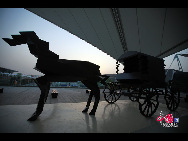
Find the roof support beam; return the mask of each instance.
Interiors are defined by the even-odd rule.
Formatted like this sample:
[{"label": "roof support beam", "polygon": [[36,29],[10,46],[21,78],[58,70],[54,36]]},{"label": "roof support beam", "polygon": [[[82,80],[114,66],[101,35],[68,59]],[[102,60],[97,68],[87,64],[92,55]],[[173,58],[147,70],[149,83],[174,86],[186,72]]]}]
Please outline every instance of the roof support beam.
[{"label": "roof support beam", "polygon": [[170,48],[162,53],[156,56],[156,57],[160,57],[165,54],[180,46],[188,42],[188,39],[187,39],[183,41]]},{"label": "roof support beam", "polygon": [[128,49],[127,48],[126,38],[125,40],[124,30],[122,25],[120,13],[118,8],[111,8],[112,17],[113,17],[117,30],[119,35],[122,46],[122,47],[125,53]]}]

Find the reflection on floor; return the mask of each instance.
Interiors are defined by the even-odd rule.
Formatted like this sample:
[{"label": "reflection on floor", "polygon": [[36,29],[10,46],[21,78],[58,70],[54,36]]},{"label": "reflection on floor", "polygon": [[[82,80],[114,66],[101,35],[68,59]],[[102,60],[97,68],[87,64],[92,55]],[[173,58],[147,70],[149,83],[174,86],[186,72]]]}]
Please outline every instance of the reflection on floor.
[{"label": "reflection on floor", "polygon": [[[67,103],[45,104],[43,112],[36,121],[32,122],[26,121],[36,109],[36,104],[26,105],[8,105],[0,106],[0,133],[10,133],[12,132],[17,133],[92,133],[134,133],[132,132],[138,133],[142,132],[146,133],[151,132],[188,132],[188,121],[186,120],[188,116],[188,109],[180,107],[179,106],[176,112],[170,112],[167,108],[165,104],[160,103],[158,108],[155,114],[150,118],[146,118],[141,115],[138,107],[138,103],[127,100],[119,100],[114,104],[109,104],[105,101],[101,101],[98,108],[95,116],[91,116],[87,114],[83,114],[82,111],[86,104],[86,102],[76,103]],[[159,117],[161,110],[165,116],[170,113],[175,117],[179,118],[178,127],[163,127],[157,119]]]}]

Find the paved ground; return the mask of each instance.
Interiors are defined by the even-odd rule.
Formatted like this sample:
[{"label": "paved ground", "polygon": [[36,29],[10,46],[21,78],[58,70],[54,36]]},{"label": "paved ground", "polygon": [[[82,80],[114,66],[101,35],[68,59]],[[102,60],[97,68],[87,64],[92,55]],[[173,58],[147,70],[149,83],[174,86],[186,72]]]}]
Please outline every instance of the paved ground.
[{"label": "paved ground", "polygon": [[[39,99],[40,93],[40,89],[37,87],[7,87],[3,86],[4,90],[3,93],[0,93],[0,105],[24,105],[33,104],[37,104]],[[88,94],[86,93],[86,89],[68,88],[51,88],[47,99],[46,104],[61,103],[71,103],[86,102],[88,98]],[[52,89],[56,89],[58,92],[58,97],[53,99],[51,95]],[[101,94],[101,100],[104,100],[104,98]],[[101,92],[102,94],[102,89]]]},{"label": "paved ground", "polygon": [[174,117],[179,119],[178,127],[163,127],[160,122],[156,120],[159,115],[161,110],[165,115],[169,114],[169,110],[167,109],[165,104],[160,104],[157,111],[151,118],[147,118],[141,115],[139,111],[137,102],[132,102],[129,100],[119,100],[114,104],[108,104],[107,102],[103,101],[100,102],[95,116],[91,116],[87,113],[82,113],[83,108],[87,102],[73,103],[64,103],[46,104],[42,113],[36,121],[32,122],[26,121],[36,109],[36,104],[24,105],[6,105],[0,106],[0,133],[178,133],[188,133],[188,120],[187,122],[188,114],[188,109],[183,108],[179,107],[176,112],[171,113]]},{"label": "paved ground", "polygon": [[[38,101],[40,94],[40,89],[37,87],[15,87],[1,86],[1,88],[4,88],[3,93],[0,93],[0,105],[20,105],[37,104],[38,102]],[[74,88],[50,88],[50,92],[47,99],[46,104],[63,103],[72,103],[87,102],[88,96],[90,96],[86,93],[86,89]],[[56,89],[58,92],[58,97],[53,99],[51,95],[52,89]],[[103,89],[101,89],[100,101],[105,101],[103,93]],[[119,100],[125,100],[129,97],[121,96]],[[94,97],[93,100],[94,102]]]},{"label": "paved ground", "polygon": [[[22,105],[37,104],[40,94],[40,89],[37,87],[16,87],[0,86],[0,88],[4,88],[3,93],[0,93],[0,105]],[[87,92],[86,94],[86,89],[72,88],[50,88],[50,92],[47,99],[46,104],[63,103],[72,103],[87,102],[88,96]],[[186,108],[188,108],[188,103],[186,103],[185,104],[184,99],[186,95],[185,93],[181,93],[181,97],[180,106]],[[57,98],[52,98],[51,94],[52,90],[52,89],[56,89],[58,92],[59,93]],[[101,89],[100,101],[105,101],[103,93],[103,89]],[[164,96],[159,96],[159,102],[165,104]],[[130,99],[126,96],[122,95],[119,100],[128,100]],[[94,102],[94,97],[93,100]]]},{"label": "paved ground", "polygon": [[[185,94],[181,94],[182,98],[180,104],[178,108],[175,112],[170,112],[167,108],[163,96],[160,96],[159,102],[160,102],[159,106],[155,114],[150,118],[146,118],[140,114],[137,102],[131,102],[128,97],[122,95],[120,99],[114,104],[108,104],[105,100],[101,90],[101,101],[98,108],[95,116],[90,116],[81,112],[85,106],[88,96],[86,93],[86,89],[64,88],[55,88],[59,93],[58,98],[53,99],[49,93],[48,99],[43,112],[35,122],[28,122],[27,120],[35,110],[39,99],[40,91],[38,87],[4,87],[4,92],[0,94],[0,133],[10,133],[14,132],[23,133],[53,133],[51,132],[60,133],[70,133],[74,132],[81,133],[99,133],[97,132],[104,133],[121,133],[119,132],[126,133],[134,132],[139,133],[160,133],[188,132],[188,123],[187,119],[188,115],[188,103],[185,103],[184,100]],[[178,128],[176,127],[165,128],[156,120],[159,115],[161,110],[165,116],[170,113],[175,117],[179,119]],[[53,88],[51,88],[50,91],[51,92]],[[94,104],[92,102],[91,106]],[[90,107],[89,111],[92,109]]]},{"label": "paved ground", "polygon": [[[0,105],[24,105],[33,104],[37,104],[39,99],[40,93],[40,89],[37,87],[4,87],[4,92],[0,94]],[[83,102],[87,101],[88,94],[85,93],[86,89],[65,88],[64,88],[51,88],[49,93],[48,98],[46,102],[47,104],[60,103],[72,103]],[[51,95],[52,89],[56,89],[58,92],[59,93],[58,98],[52,98]]]}]

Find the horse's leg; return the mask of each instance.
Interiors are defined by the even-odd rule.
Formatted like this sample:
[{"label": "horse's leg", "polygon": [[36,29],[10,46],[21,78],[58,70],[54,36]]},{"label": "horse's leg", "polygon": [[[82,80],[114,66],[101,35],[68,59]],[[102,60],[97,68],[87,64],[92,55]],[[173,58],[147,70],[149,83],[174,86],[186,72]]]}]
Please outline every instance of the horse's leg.
[{"label": "horse's leg", "polygon": [[28,120],[28,121],[32,121],[36,120],[41,113],[42,113],[44,105],[47,99],[48,94],[50,89],[50,82],[47,81],[47,77],[46,76],[42,76],[42,77],[36,79],[35,82],[37,84],[41,91],[41,93],[38,103],[36,110],[33,114]]},{"label": "horse's leg", "polygon": [[97,84],[97,81],[93,86],[93,90],[90,91],[93,91],[95,97],[95,101],[93,107],[93,108],[89,114],[90,115],[95,115],[95,113],[97,109],[100,98],[100,90]]},{"label": "horse's leg", "polygon": [[91,115],[95,115],[96,109],[97,109],[100,98],[100,91],[98,87],[97,82],[93,83],[95,82],[87,81],[82,81],[83,84],[91,90],[91,92],[88,99],[86,107],[82,112],[87,112],[89,108],[93,95],[95,96],[95,101],[93,107],[93,108],[89,114]]},{"label": "horse's leg", "polygon": [[[87,112],[89,108],[93,95],[94,95],[93,91],[91,91],[89,95],[89,96],[85,109],[81,112]],[[85,86],[91,90],[91,84],[87,81],[82,81],[82,82]]]}]

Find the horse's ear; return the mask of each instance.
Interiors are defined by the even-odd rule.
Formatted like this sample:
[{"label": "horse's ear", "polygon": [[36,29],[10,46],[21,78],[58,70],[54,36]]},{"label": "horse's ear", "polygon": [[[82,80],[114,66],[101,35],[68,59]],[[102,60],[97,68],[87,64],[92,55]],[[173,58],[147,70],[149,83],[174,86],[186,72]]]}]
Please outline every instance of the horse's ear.
[{"label": "horse's ear", "polygon": [[23,31],[18,33],[20,33],[20,34],[27,38],[28,37],[33,40],[38,40],[39,38],[34,31]]},{"label": "horse's ear", "polygon": [[1,38],[11,46],[16,46],[18,42],[16,40],[8,38]]},{"label": "horse's ear", "polygon": [[27,42],[27,37],[30,37],[36,39],[39,37],[34,33],[36,32],[21,32],[20,31],[21,35],[11,35],[13,39],[7,38],[1,38],[11,46],[14,46],[24,44],[28,43]]},{"label": "horse's ear", "polygon": [[25,36],[21,35],[11,35],[14,40],[15,40],[20,44],[26,44],[27,42],[27,38]]}]

